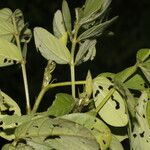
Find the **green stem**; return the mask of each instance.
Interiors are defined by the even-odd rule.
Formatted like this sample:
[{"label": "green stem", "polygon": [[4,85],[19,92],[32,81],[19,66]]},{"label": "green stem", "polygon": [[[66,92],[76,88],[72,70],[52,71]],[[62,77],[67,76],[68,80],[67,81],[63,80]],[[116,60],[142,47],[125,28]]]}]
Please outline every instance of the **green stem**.
[{"label": "green stem", "polygon": [[[50,84],[43,88],[42,89],[39,94],[36,100],[32,110],[31,113],[35,113],[37,110],[39,106],[44,95],[48,90],[52,88],[64,86],[68,86],[72,85],[72,82],[60,82],[62,83],[58,83]],[[85,81],[77,81],[73,84],[80,85],[85,84]]]},{"label": "green stem", "polygon": [[21,65],[22,69],[22,73],[24,82],[25,93],[26,99],[26,108],[27,114],[29,114],[31,110],[30,103],[29,92],[28,87],[28,83],[27,79],[26,70],[25,63],[22,63]]},{"label": "green stem", "polygon": [[112,88],[114,89],[111,89],[104,99],[102,101],[98,106],[97,108],[96,106],[96,110],[95,110],[97,114],[100,110],[105,104],[109,99],[111,96],[116,90],[117,89]]},{"label": "green stem", "polygon": [[[22,71],[23,78],[25,91],[26,101],[26,108],[27,114],[29,114],[31,110],[30,105],[29,92],[28,87],[28,83],[27,79],[26,70],[25,64],[26,60],[23,59],[21,63]],[[14,28],[16,33],[14,33],[15,38],[16,40],[17,46],[21,54],[21,47],[20,43],[19,34],[15,20],[14,16],[12,17]]]},{"label": "green stem", "polygon": [[72,41],[71,56],[70,70],[71,72],[71,82],[72,84],[71,85],[72,89],[71,87],[72,91],[72,95],[75,99],[76,94],[75,87],[75,67],[74,58],[75,50],[77,42],[77,36],[79,28],[78,23],[79,22],[76,22],[75,27],[75,31],[74,36]]}]

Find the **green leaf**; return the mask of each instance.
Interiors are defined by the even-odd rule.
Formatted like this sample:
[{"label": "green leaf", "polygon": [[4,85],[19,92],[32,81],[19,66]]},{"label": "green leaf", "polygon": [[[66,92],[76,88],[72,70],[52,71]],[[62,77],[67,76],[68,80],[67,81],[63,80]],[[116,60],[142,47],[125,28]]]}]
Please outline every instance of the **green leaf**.
[{"label": "green leaf", "polygon": [[91,15],[94,11],[95,12],[101,8],[102,0],[86,0],[85,4],[84,13],[84,17]]},{"label": "green leaf", "polygon": [[1,114],[0,119],[1,124],[0,127],[2,127],[4,129],[12,128],[17,127],[22,124],[22,123],[27,122],[31,120],[35,119],[45,116],[49,115],[46,113],[48,112],[41,112],[43,113],[39,113],[27,115],[23,115],[21,116],[17,114],[13,115],[8,115],[2,116]]},{"label": "green leaf", "polygon": [[67,1],[65,0],[63,0],[62,7],[62,12],[65,25],[66,28],[68,33],[69,33],[70,36],[72,29],[71,20],[71,16]]},{"label": "green leaf", "polygon": [[14,13],[14,16],[17,27],[17,29],[19,32],[21,42],[26,43],[27,43],[31,40],[32,34],[31,30],[29,29],[28,28],[28,24],[24,22],[24,17],[22,11],[20,9],[16,9]]},{"label": "green leaf", "polygon": [[2,148],[2,150],[33,150],[33,148],[32,147],[27,145],[23,143],[19,143],[16,147],[14,146],[12,145],[14,144],[5,144]]},{"label": "green leaf", "polygon": [[136,116],[137,122],[132,122],[134,123],[133,126],[133,130],[131,138],[131,149],[136,150],[143,150],[150,149],[150,130],[146,116],[146,109],[148,100],[148,96],[146,91],[143,91],[139,99],[138,100],[138,104],[136,108]]},{"label": "green leaf", "polygon": [[45,142],[43,142],[44,140],[44,138],[41,139],[37,138],[31,139],[27,139],[27,144],[29,145],[36,150],[44,149],[45,150],[55,150],[53,149],[60,150],[78,150],[76,149],[85,150],[99,150],[98,148],[98,144],[93,140],[89,141],[91,140],[84,138],[84,139],[80,137],[68,136],[70,137],[66,136],[57,136],[55,137],[54,138],[56,139],[52,139],[53,137],[49,137],[49,139],[45,140]]},{"label": "green leaf", "polygon": [[[105,100],[107,96],[108,98],[106,102],[103,106],[99,111],[99,114],[105,122],[112,126],[119,127],[126,126],[128,122],[128,118],[125,109],[124,99],[122,97],[119,93],[119,92],[114,89],[113,88],[114,85],[107,78],[102,76],[97,76],[93,81],[93,95],[96,107],[98,107],[102,102],[103,104],[104,98]],[[114,91],[112,94],[111,90],[115,90]]]},{"label": "green leaf", "polygon": [[93,84],[92,77],[90,71],[88,71],[86,79],[85,90],[87,97],[90,98],[93,91],[92,82]]},{"label": "green leaf", "polygon": [[12,23],[11,21],[12,17],[11,19],[12,15],[12,11],[8,8],[2,8],[4,9],[0,9],[0,38],[6,39],[7,41],[11,41],[13,37],[14,32],[14,28]]},{"label": "green leaf", "polygon": [[128,110],[133,118],[135,118],[135,109],[137,102],[136,104],[136,99],[135,98],[128,88],[124,87],[123,88],[122,90],[124,91],[124,97],[126,97],[126,99]]},{"label": "green leaf", "polygon": [[13,25],[11,23],[1,20],[0,23],[0,38],[6,39],[7,41],[11,41],[15,32]]},{"label": "green leaf", "polygon": [[1,20],[6,21],[10,21],[11,20],[12,12],[9,8],[2,8],[4,9],[0,9],[0,20],[3,21]]},{"label": "green leaf", "polygon": [[53,31],[55,36],[59,39],[60,39],[61,42],[65,45],[67,45],[68,35],[67,31],[66,31],[64,22],[62,14],[60,10],[59,11],[58,9],[54,15],[53,24]]},{"label": "green leaf", "polygon": [[125,81],[129,79],[127,78],[129,78],[133,75],[137,68],[136,66],[132,66],[132,67],[127,68],[124,70],[120,72],[115,75],[115,80],[116,80],[123,83],[123,82],[127,82]]},{"label": "green leaf", "polygon": [[51,105],[49,109],[48,107],[48,111],[47,111],[49,115],[54,116],[60,116],[70,113],[75,105],[75,101],[71,95],[63,93],[58,93],[60,94],[57,94],[54,101],[53,102],[52,107]]},{"label": "green leaf", "polygon": [[23,115],[21,117],[20,114],[8,115],[0,115],[0,127],[3,131],[0,132],[0,136],[8,140],[11,140],[15,138],[14,132],[17,127],[22,124],[29,121],[45,116],[47,116],[47,112],[42,112],[44,113],[39,113],[27,115]]},{"label": "green leaf", "polygon": [[80,21],[80,23],[81,25],[86,24],[92,22],[94,22],[94,20],[104,18],[102,17],[106,14],[104,14],[107,10],[111,2],[111,0],[87,0],[85,4],[85,8],[82,13],[79,14],[82,14],[80,18],[81,18]]},{"label": "green leaf", "polygon": [[13,133],[13,129],[11,129],[7,130],[4,126],[3,118],[7,117],[9,115],[13,116],[14,115],[20,116],[21,115],[21,111],[19,107],[16,102],[9,97],[9,96],[4,93],[5,92],[0,91],[0,126],[1,128],[0,133],[0,137],[2,137],[8,140],[12,140],[14,137],[15,136],[11,133]]},{"label": "green leaf", "polygon": [[35,27],[37,28],[34,28],[34,33],[35,43],[38,50],[39,48],[39,50],[43,56],[44,57],[48,60],[54,60],[56,63],[61,64],[65,64],[70,63],[70,59],[71,59],[70,53],[66,46],[58,39],[55,37],[53,35],[43,28],[39,27]]},{"label": "green leaf", "polygon": [[141,74],[136,74],[134,75],[125,82],[124,84],[127,88],[135,90],[143,90],[147,88],[147,85],[145,80],[142,76]]},{"label": "green leaf", "polygon": [[102,77],[100,76],[105,77],[109,80],[109,81],[114,82],[115,73],[114,75],[114,73],[106,72],[104,73],[102,73],[97,76],[98,77]]},{"label": "green leaf", "polygon": [[79,50],[76,56],[75,60],[75,64],[78,65],[82,63],[83,62],[85,62],[89,60],[89,59],[92,60],[93,60],[96,54],[96,50],[95,46],[96,44],[96,40],[86,40],[84,43],[80,44]]},{"label": "green leaf", "polygon": [[22,57],[21,53],[17,47],[17,46],[3,39],[0,39],[0,67],[6,66],[18,63],[21,63]]},{"label": "green leaf", "polygon": [[104,150],[108,148],[110,144],[111,140],[111,133],[109,129],[104,123],[104,122],[97,118],[93,116],[87,114],[79,113],[75,113],[67,115],[66,115],[62,117],[62,118],[70,120],[83,126],[89,129],[95,137],[100,146],[100,149]]},{"label": "green leaf", "polygon": [[150,69],[142,66],[140,66],[141,71],[142,71],[149,83],[150,83]]},{"label": "green leaf", "polygon": [[137,52],[137,56],[136,57],[138,62],[144,62],[149,56],[150,58],[150,49],[141,49]]},{"label": "green leaf", "polygon": [[26,145],[30,146],[36,150],[41,149],[47,149],[45,150],[53,149],[62,150],[69,149],[76,150],[77,148],[81,150],[98,150],[99,148],[97,142],[96,142],[94,137],[90,131],[86,128],[78,124],[68,120],[59,118],[52,119],[48,117],[42,117],[25,123],[19,126],[15,131],[16,140],[18,141],[17,146],[22,140],[26,141]]},{"label": "green leaf", "polygon": [[81,41],[86,39],[93,38],[101,36],[106,29],[106,27],[107,29],[109,25],[111,25],[114,20],[116,20],[117,17],[116,17],[112,18],[112,19],[107,21],[103,23],[101,23],[97,25],[95,25],[84,32],[78,37],[78,40]]},{"label": "green leaf", "polygon": [[66,31],[65,28],[62,14],[60,10],[57,10],[55,14],[54,13],[53,26],[53,30],[54,34],[57,38],[61,38]]},{"label": "green leaf", "polygon": [[149,126],[150,129],[150,101],[148,101],[146,109],[146,115]]},{"label": "green leaf", "polygon": [[110,150],[124,150],[122,145],[119,141],[118,139],[113,136],[112,139],[109,149]]},{"label": "green leaf", "polygon": [[2,117],[4,115],[16,115],[14,114],[18,115],[21,115],[21,112],[19,107],[16,102],[3,92],[1,90],[0,93],[0,117]]}]

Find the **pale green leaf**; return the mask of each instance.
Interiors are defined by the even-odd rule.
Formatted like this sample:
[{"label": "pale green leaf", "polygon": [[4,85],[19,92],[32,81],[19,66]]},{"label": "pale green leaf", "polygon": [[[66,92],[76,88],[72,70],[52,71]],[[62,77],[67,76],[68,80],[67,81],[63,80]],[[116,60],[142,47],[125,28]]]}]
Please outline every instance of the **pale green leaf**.
[{"label": "pale green leaf", "polygon": [[134,96],[130,91],[128,88],[124,87],[123,88],[122,90],[124,91],[124,97],[126,97],[126,101],[128,109],[128,110],[133,118],[135,117],[135,109],[137,102],[136,104],[136,100]]},{"label": "pale green leaf", "polygon": [[14,139],[13,130],[14,130],[13,128],[8,130],[4,127],[4,122],[2,120],[9,115],[13,116],[14,115],[20,116],[21,115],[21,111],[19,107],[16,102],[9,97],[9,96],[4,93],[5,92],[0,91],[0,126],[2,130],[0,130],[0,137],[2,137],[8,140],[10,140]]},{"label": "pale green leaf", "polygon": [[[124,101],[121,95],[114,89],[114,92],[107,101],[101,109],[100,108],[99,114],[105,122],[112,126],[120,127],[122,126],[126,126],[128,122],[128,118],[125,110],[125,106]],[[110,94],[110,90],[113,89],[114,84],[109,81],[106,77],[98,76],[93,81],[93,95],[96,107],[97,107],[103,102],[104,98]]]},{"label": "pale green leaf", "polygon": [[96,19],[100,19],[103,18],[104,14],[107,10],[111,2],[111,0],[87,0],[85,4],[85,8],[82,10],[79,11],[83,11],[80,16],[81,16],[80,18],[80,22],[79,22],[81,25],[86,24],[91,22],[93,23]]},{"label": "pale green leaf", "polygon": [[15,131],[16,140],[17,139],[18,139],[30,137],[47,137],[51,135],[52,136],[59,135],[57,136],[62,135],[71,136],[77,136],[85,138],[94,139],[94,138],[90,132],[84,127],[78,124],[76,124],[72,122],[65,119],[62,119],[58,118],[52,119],[49,117],[42,117],[26,122],[18,127]]},{"label": "pale green leaf", "polygon": [[124,70],[116,74],[115,77],[116,80],[123,83],[124,82],[127,80],[128,80],[128,77],[129,79],[131,75],[136,71],[137,67],[136,66],[132,66],[132,67],[127,68]]},{"label": "pale green leaf", "polygon": [[11,22],[3,21],[4,20],[0,21],[0,38],[7,39],[5,40],[11,41],[12,38],[15,32],[13,25],[14,24],[9,23]]},{"label": "pale green leaf", "polygon": [[150,129],[150,101],[148,101],[146,109],[146,114],[149,126]]},{"label": "pale green leaf", "polygon": [[24,42],[28,43],[31,39],[32,35],[32,33],[30,29],[28,29],[28,24],[24,22],[24,18],[23,13],[20,9],[16,9],[14,13],[14,16],[17,27],[17,29],[19,32],[21,42],[23,42],[24,44]]},{"label": "pale green leaf", "polygon": [[112,19],[107,21],[103,23],[101,23],[97,25],[95,25],[84,32],[78,37],[78,40],[81,41],[87,39],[101,36],[106,29],[107,29],[109,25],[111,25],[114,20],[116,20],[117,17],[116,17],[112,18]]},{"label": "pale green leaf", "polygon": [[71,149],[75,150],[79,149],[82,150],[98,150],[99,148],[97,143],[94,137],[90,131],[86,128],[78,124],[68,120],[59,118],[52,119],[48,117],[43,117],[41,118],[35,119],[25,123],[19,126],[15,131],[16,140],[17,140],[19,144],[23,139],[25,140],[27,145],[32,147],[37,150],[42,149],[46,149],[44,150],[50,149],[54,149],[61,150],[70,149],[71,145],[72,147]]},{"label": "pale green leaf", "polygon": [[146,108],[146,117],[150,128],[150,90],[148,88],[147,92],[148,96],[148,100]]},{"label": "pale green leaf", "polygon": [[0,39],[0,67],[6,66],[18,63],[20,63],[22,59],[22,57],[21,53],[17,47],[17,46],[11,43],[10,43],[7,41],[3,39]]},{"label": "pale green leaf", "polygon": [[6,21],[10,21],[11,20],[12,12],[9,8],[2,8],[4,9],[0,9],[0,20]]},{"label": "pale green leaf", "polygon": [[8,8],[2,8],[4,9],[0,9],[0,38],[6,39],[7,41],[11,41],[13,37],[14,32],[14,28],[12,23],[11,21],[12,17],[11,19],[12,15],[12,11]]},{"label": "pale green leaf", "polygon": [[7,114],[3,115],[0,115],[0,128],[4,130],[0,132],[0,136],[4,138],[4,139],[11,140],[15,138],[14,132],[17,127],[23,123],[29,121],[42,117],[47,115],[47,112],[42,112],[44,113],[39,113],[27,115],[23,115],[21,117],[20,114],[10,115],[12,114],[6,115]]},{"label": "pale green leaf", "polygon": [[92,79],[92,77],[90,71],[88,71],[86,79],[85,89],[86,95],[87,93],[88,98],[90,98],[93,91],[92,82],[93,84]]},{"label": "pale green leaf", "polygon": [[142,76],[141,74],[136,74],[130,78],[124,83],[127,88],[137,90],[143,90],[147,88],[147,85],[145,80]]},{"label": "pale green leaf", "polygon": [[100,10],[102,2],[102,0],[86,0],[85,4],[84,13],[84,17],[88,16],[94,12],[97,12],[95,11]]},{"label": "pale green leaf", "polygon": [[66,31],[65,29],[64,22],[62,14],[63,13],[59,10],[58,9],[54,15],[53,22],[53,30],[54,34],[57,38],[61,38]]},{"label": "pale green leaf", "polygon": [[109,149],[110,150],[124,150],[122,145],[119,141],[118,139],[113,136],[112,139]]},{"label": "pale green leaf", "polygon": [[48,114],[52,116],[60,116],[70,113],[75,105],[75,101],[71,95],[63,93],[58,93],[60,94],[57,94],[54,101],[53,102],[52,106],[49,107],[47,111]]},{"label": "pale green leaf", "polygon": [[31,120],[35,119],[45,116],[49,115],[46,113],[48,112],[43,112],[41,113],[32,114],[28,115],[24,115],[20,116],[21,115],[10,115],[0,116],[1,117],[0,120],[1,123],[0,126],[1,127],[4,129],[13,128],[17,127],[23,123]]},{"label": "pale green leaf", "polygon": [[71,16],[67,1],[65,0],[63,0],[62,7],[62,12],[65,25],[66,28],[68,33],[71,34],[72,27],[71,22]]},{"label": "pale green leaf", "polygon": [[67,31],[66,31],[64,22],[62,14],[63,13],[59,10],[58,9],[54,15],[53,24],[53,31],[55,36],[59,39],[60,39],[61,42],[65,45],[67,45],[68,35]]},{"label": "pale green leaf", "polygon": [[74,113],[72,114],[63,116],[62,118],[64,118],[70,120],[74,122],[82,125],[90,130],[91,130],[92,133],[95,137],[100,146],[100,149],[104,150],[108,148],[110,144],[111,140],[111,133],[109,129],[104,123],[104,122],[93,116],[87,114],[79,113]]},{"label": "pale green leaf", "polygon": [[14,114],[19,115],[21,115],[21,112],[19,107],[17,103],[11,98],[6,94],[4,92],[0,91],[0,118],[4,115],[16,115]]},{"label": "pale green leaf", "polygon": [[84,43],[80,44],[79,50],[76,56],[75,60],[75,64],[78,65],[82,63],[83,62],[85,62],[89,60],[89,59],[92,60],[93,60],[96,54],[96,50],[95,46],[96,44],[96,40],[86,40]]},{"label": "pale green leaf", "polygon": [[87,139],[85,138],[83,139],[82,137],[68,136],[70,137],[66,136],[58,136],[52,137],[54,136],[50,137],[52,136],[49,137],[48,136],[44,142],[44,138],[38,138],[26,139],[27,141],[27,145],[29,145],[33,148],[35,149],[33,150],[55,150],[53,149],[60,150],[80,150],[78,149],[83,150],[99,150],[98,143],[97,145],[96,141]]},{"label": "pale green leaf", "polygon": [[104,73],[102,73],[97,76],[98,77],[102,77],[100,76],[105,77],[109,80],[109,81],[114,82],[115,73],[114,75],[114,73],[106,72]]},{"label": "pale green leaf", "polygon": [[136,107],[136,116],[137,122],[132,122],[134,123],[133,128],[133,130],[131,138],[131,149],[136,150],[146,150],[150,149],[150,130],[148,122],[146,116],[146,109],[148,100],[148,96],[146,92],[147,91],[143,91],[139,99],[138,100],[138,105]]},{"label": "pale green leaf", "polygon": [[27,145],[23,143],[19,143],[19,144],[16,145],[18,146],[13,146],[13,144],[7,144],[2,147],[2,150],[36,150],[34,149],[30,146]]},{"label": "pale green leaf", "polygon": [[43,28],[39,27],[35,27],[37,28],[34,28],[34,33],[35,43],[38,50],[39,48],[39,50],[43,56],[44,57],[48,60],[52,60],[59,64],[65,64],[70,63],[70,59],[71,59],[70,53],[66,46],[58,39],[55,37],[53,35]]}]

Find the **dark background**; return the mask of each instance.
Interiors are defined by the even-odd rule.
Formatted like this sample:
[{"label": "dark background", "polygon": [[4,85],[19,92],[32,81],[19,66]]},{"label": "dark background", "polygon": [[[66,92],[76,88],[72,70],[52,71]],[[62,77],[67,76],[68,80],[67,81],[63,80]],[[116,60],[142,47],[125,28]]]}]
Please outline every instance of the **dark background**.
[{"label": "dark background", "polygon": [[[143,0],[139,2],[139,0],[112,0],[111,8],[110,13],[110,18],[117,15],[119,16],[118,20],[108,29],[114,32],[114,35],[110,37],[106,36],[98,39],[97,50],[97,54],[93,62],[88,62],[76,68],[77,72],[75,77],[80,80],[85,78],[88,68],[91,70],[93,77],[97,75],[102,72],[113,72],[115,73],[120,71],[131,65],[133,65],[135,61],[135,55],[138,49],[142,48],[146,48],[150,47],[150,0]],[[45,28],[52,32],[52,21],[54,13],[57,9],[61,9],[61,4],[62,0],[0,0],[0,8],[8,7],[14,10],[18,8],[22,10],[25,16],[25,20],[30,24],[30,28],[32,29],[37,26],[40,26]],[[18,65],[9,67],[0,68],[0,89],[5,92],[18,102],[20,106],[23,106],[23,113],[25,109],[24,104],[25,100],[24,95],[24,88],[22,82],[21,68]],[[27,71],[29,83],[29,87],[31,99],[32,105],[40,90],[43,72],[46,64],[46,60],[36,51],[34,44],[33,38],[28,47],[27,64]],[[70,80],[69,72],[69,67],[64,65],[58,65],[54,73],[54,78],[57,78],[57,81],[66,81]],[[49,105],[54,97],[55,91],[51,90],[44,98],[42,105],[41,110],[45,110]],[[84,0],[68,0],[69,5],[72,9],[75,7],[81,6],[84,2]],[[69,87],[65,88],[58,88],[57,91],[65,92],[70,91]]]}]

